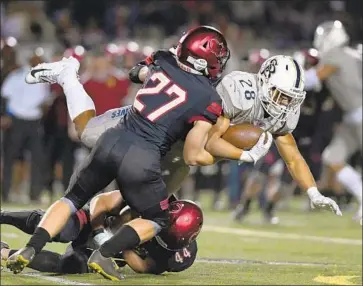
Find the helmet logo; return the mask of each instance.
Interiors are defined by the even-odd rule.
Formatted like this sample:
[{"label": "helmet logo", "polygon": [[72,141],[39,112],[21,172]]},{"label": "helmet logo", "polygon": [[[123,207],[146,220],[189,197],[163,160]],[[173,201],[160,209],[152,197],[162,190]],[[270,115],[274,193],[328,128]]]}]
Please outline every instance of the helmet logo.
[{"label": "helmet logo", "polygon": [[204,59],[197,59],[193,62],[195,63],[193,64],[195,69],[198,71],[202,71],[206,69],[207,67],[207,61]]},{"label": "helmet logo", "polygon": [[212,53],[217,57],[225,56],[224,55],[224,47],[223,43],[218,42],[216,39],[211,39],[209,42],[209,46]]},{"label": "helmet logo", "polygon": [[276,70],[276,65],[277,67],[278,63],[276,59],[272,59],[271,61],[267,63],[265,68],[261,71],[261,74],[265,76],[266,79],[268,79],[270,78],[272,74],[274,74]]}]

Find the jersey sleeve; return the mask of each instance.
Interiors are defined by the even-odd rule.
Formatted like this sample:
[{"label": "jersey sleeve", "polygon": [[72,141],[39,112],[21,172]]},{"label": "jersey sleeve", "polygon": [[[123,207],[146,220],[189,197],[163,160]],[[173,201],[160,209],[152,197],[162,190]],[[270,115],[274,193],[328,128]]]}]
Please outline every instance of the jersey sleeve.
[{"label": "jersey sleeve", "polygon": [[221,103],[218,99],[211,101],[210,100],[209,105],[205,106],[204,104],[204,108],[197,111],[193,113],[188,122],[189,123],[193,123],[196,121],[204,121],[208,122],[212,124],[215,124],[217,120],[222,114],[222,108]]},{"label": "jersey sleeve", "polygon": [[171,56],[171,53],[169,51],[165,50],[159,50],[152,53],[152,54],[144,59],[144,61],[140,62],[147,66],[151,64],[156,60],[163,57]]}]

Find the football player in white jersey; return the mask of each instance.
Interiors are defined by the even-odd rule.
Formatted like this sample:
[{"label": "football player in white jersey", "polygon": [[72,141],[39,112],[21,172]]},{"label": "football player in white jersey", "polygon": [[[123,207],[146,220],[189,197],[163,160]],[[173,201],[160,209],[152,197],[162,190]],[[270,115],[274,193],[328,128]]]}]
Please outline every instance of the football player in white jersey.
[{"label": "football player in white jersey", "polygon": [[[239,71],[232,72],[224,77],[217,86],[217,90],[222,100],[225,117],[220,117],[212,129],[205,149],[216,157],[224,157],[219,155],[223,153],[240,153],[239,149],[226,142],[222,151],[219,144],[208,144],[214,140],[221,137],[231,124],[239,124],[245,122],[255,124],[274,136],[276,144],[282,157],[287,165],[293,177],[304,191],[306,190],[313,206],[332,210],[336,215],[341,215],[341,211],[335,201],[321,195],[317,189],[315,181],[305,161],[301,155],[291,134],[297,124],[299,117],[299,108],[305,97],[303,71],[296,61],[287,56],[274,56],[264,62],[258,74],[252,74]],[[82,142],[91,147],[105,130],[116,125],[128,107],[109,111],[99,117],[94,117],[94,107],[81,86],[77,84],[77,88],[70,90],[64,89],[69,111],[78,114],[78,116],[72,116]],[[182,142],[177,142],[163,160],[163,167],[170,171],[171,176],[165,180],[169,191],[175,191],[180,185],[188,173],[189,169],[182,160]],[[28,82],[34,83],[52,81],[56,78],[60,82],[67,80],[77,80],[58,76],[63,69],[73,65],[72,60],[66,59],[61,63],[47,64],[36,69],[47,68],[46,72],[40,71],[37,78],[29,78]],[[250,162],[255,163],[266,154],[272,142],[265,143],[262,136],[257,144],[249,151],[243,151],[239,162]],[[139,66],[136,70],[136,76],[140,83],[145,79],[147,72],[147,66]],[[132,74],[131,79],[136,77]],[[192,71],[198,73],[197,69]],[[79,100],[81,94],[82,102]]]},{"label": "football player in white jersey", "polygon": [[351,155],[358,151],[362,152],[362,54],[358,49],[354,49],[348,46],[349,37],[340,21],[329,21],[321,24],[316,29],[313,45],[319,54],[320,62],[318,66],[310,69],[305,72],[305,88],[308,90],[314,88],[324,81],[333,97],[343,111],[343,119],[331,142],[323,153],[323,163],[328,166],[336,175],[337,181],[341,184],[356,197],[360,205],[355,218],[361,222],[362,216],[362,179],[358,171],[346,163]]}]

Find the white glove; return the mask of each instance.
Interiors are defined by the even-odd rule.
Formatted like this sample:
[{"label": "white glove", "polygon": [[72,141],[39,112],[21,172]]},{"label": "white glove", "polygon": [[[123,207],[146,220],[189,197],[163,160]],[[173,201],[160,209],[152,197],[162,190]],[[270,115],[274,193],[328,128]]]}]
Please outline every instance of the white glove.
[{"label": "white glove", "polygon": [[[272,134],[269,132],[265,132],[263,133],[262,133],[257,143],[252,147],[250,151],[243,151],[243,152],[240,158],[239,163],[240,164],[244,162],[253,162],[255,165],[258,160],[266,155],[269,150],[273,140]],[[264,142],[267,135],[267,138],[266,143]]]},{"label": "white glove", "polygon": [[307,190],[307,193],[311,201],[311,208],[316,208],[316,207],[333,211],[336,215],[341,216],[342,216],[342,213],[339,207],[335,201],[329,198],[324,196],[318,191],[316,187],[312,187]]}]

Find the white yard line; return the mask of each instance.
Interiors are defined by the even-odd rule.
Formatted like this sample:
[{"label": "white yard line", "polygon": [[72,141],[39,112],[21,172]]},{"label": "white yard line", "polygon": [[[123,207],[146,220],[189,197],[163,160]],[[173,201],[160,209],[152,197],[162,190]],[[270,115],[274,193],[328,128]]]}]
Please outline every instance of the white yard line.
[{"label": "white yard line", "polygon": [[201,231],[207,232],[211,232],[233,234],[252,237],[269,238],[284,239],[299,240],[314,241],[318,242],[327,243],[343,244],[348,245],[355,245],[362,246],[362,240],[356,239],[340,238],[326,237],[305,235],[293,233],[273,232],[248,229],[244,229],[225,227],[221,227],[208,225],[204,225]]},{"label": "white yard line", "polygon": [[1,237],[10,238],[15,238],[19,237],[17,234],[13,233],[1,232]]},{"label": "white yard line", "polygon": [[[48,281],[61,284],[64,285],[96,285],[94,284],[85,283],[81,282],[78,282],[66,279],[60,277],[48,276],[44,276],[39,273],[22,273],[17,275],[32,277],[33,277]],[[11,273],[9,270],[5,270],[5,269],[1,271],[5,271]]]},{"label": "white yard line", "polygon": [[50,276],[44,276],[40,274],[36,273],[22,273],[21,275],[32,277],[36,277],[41,279],[57,283],[64,285],[96,285],[82,282],[78,282],[62,278],[58,277]]}]

